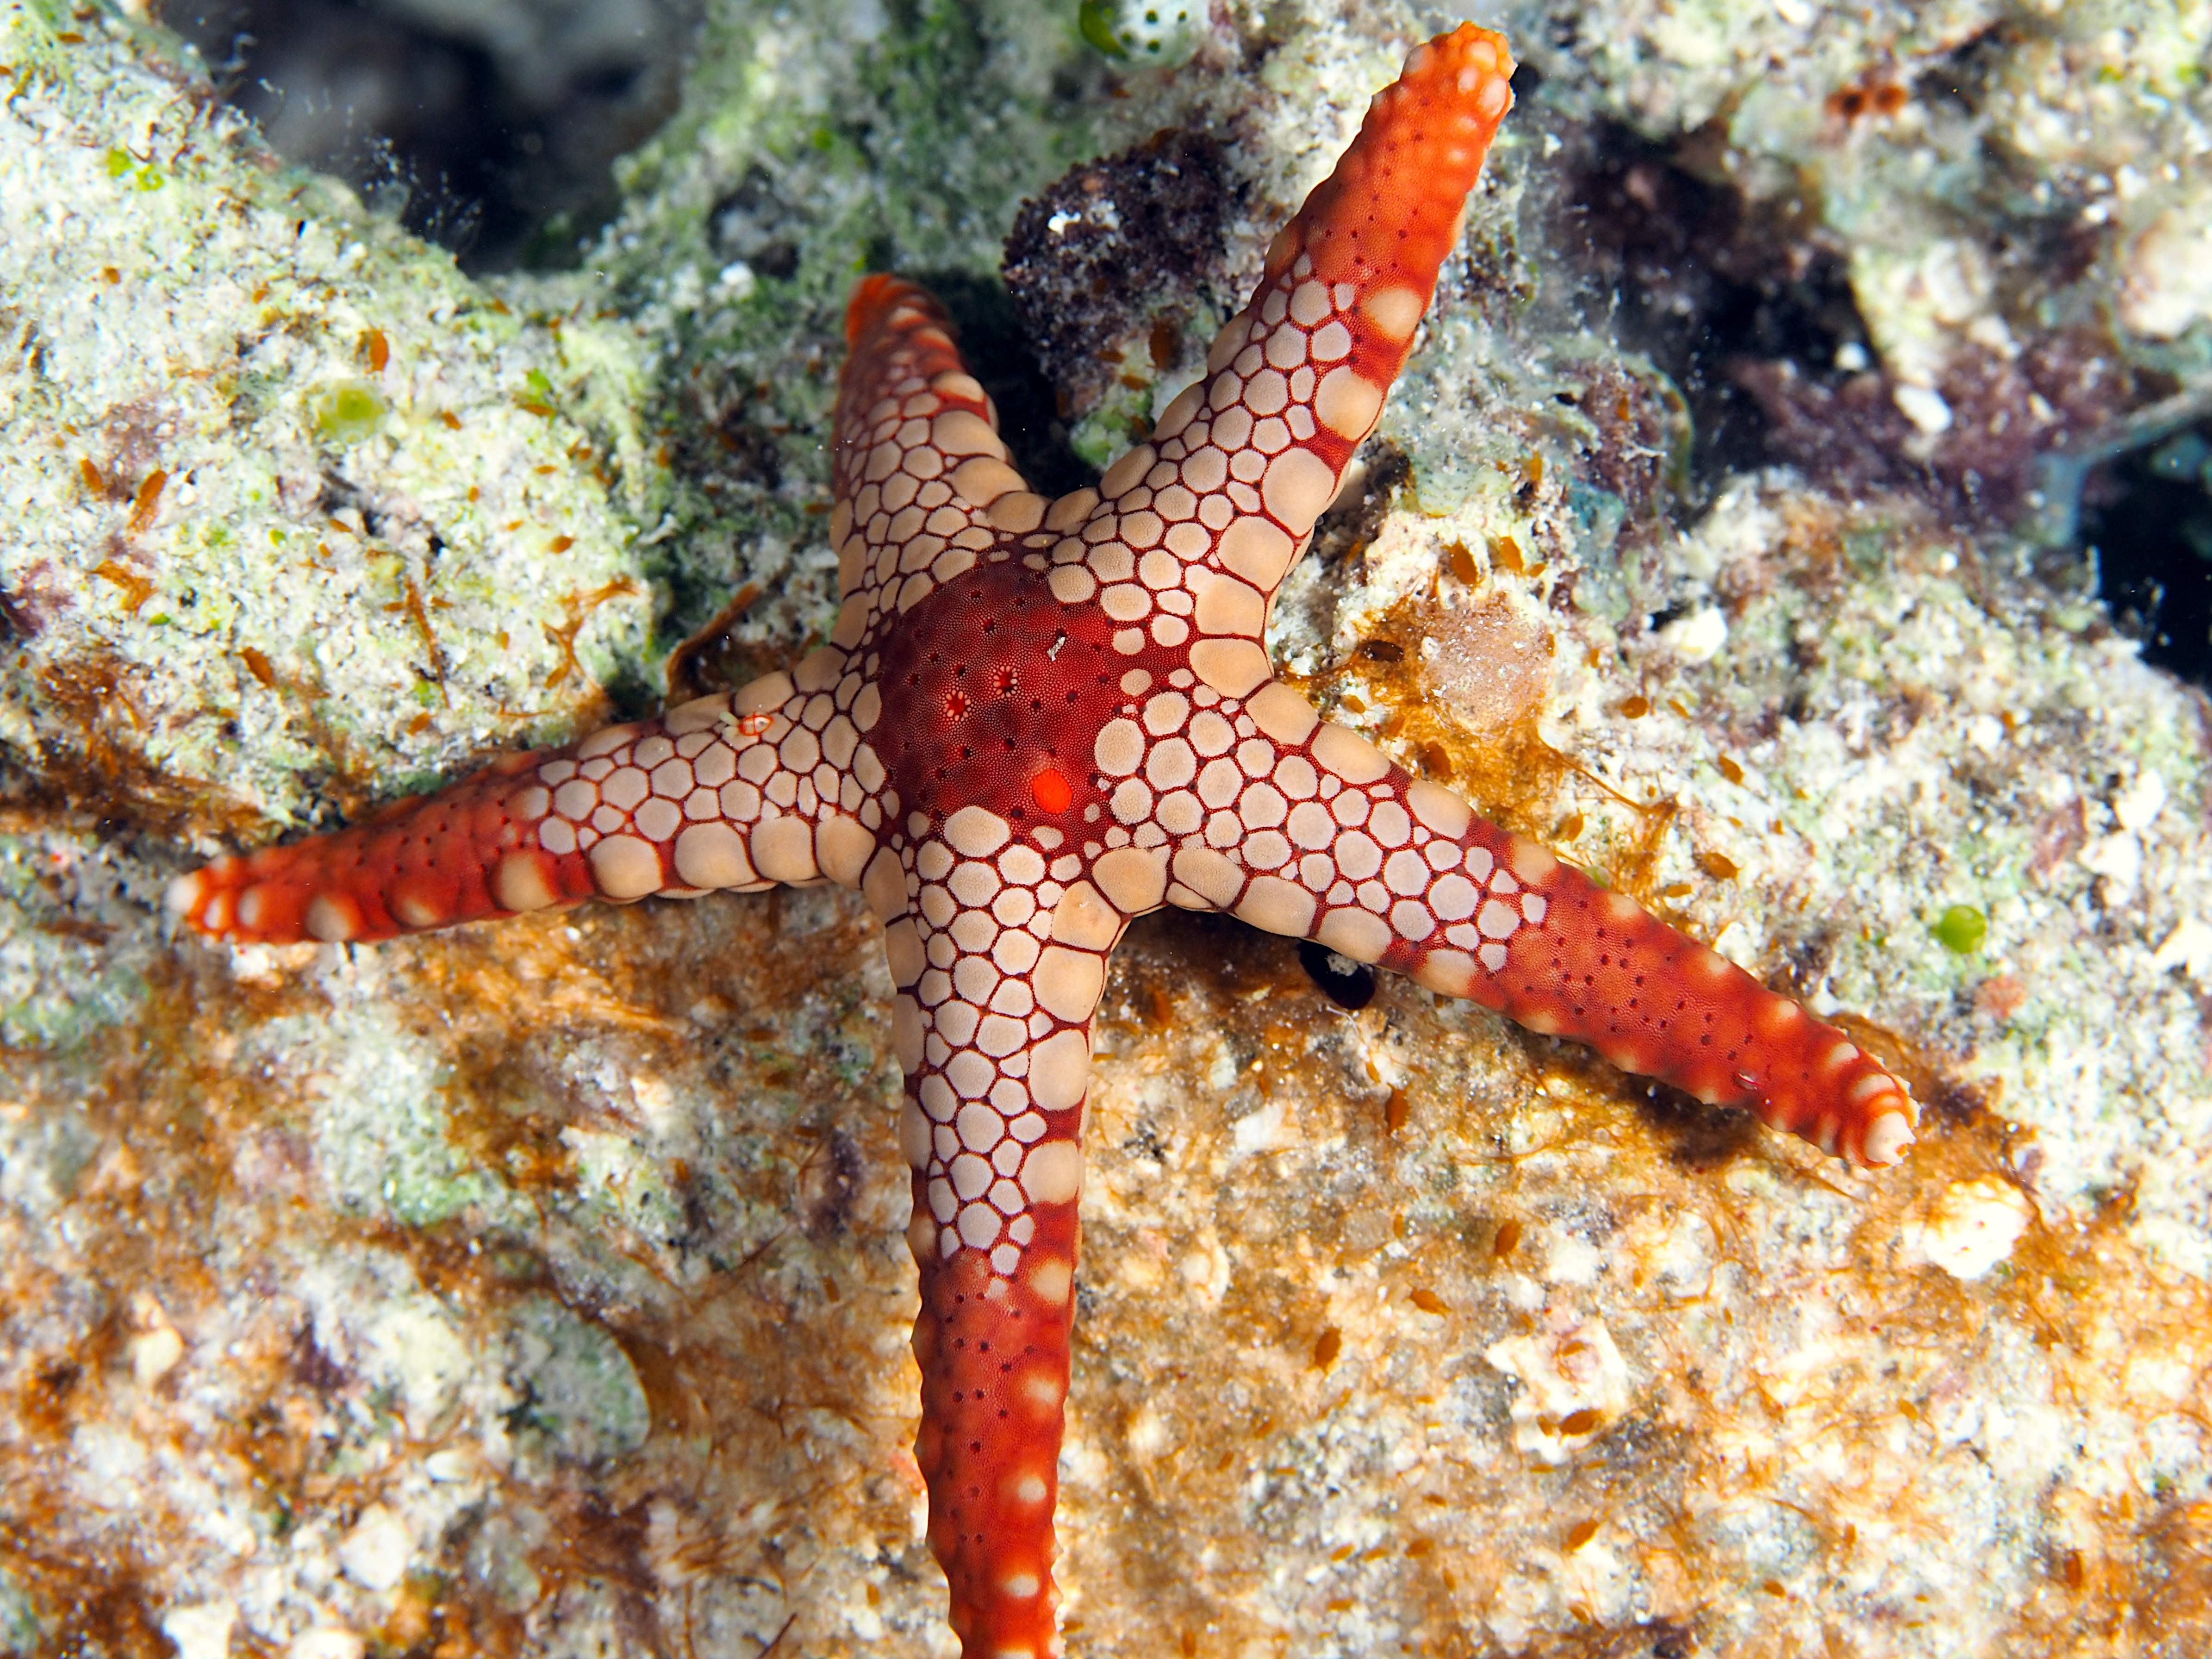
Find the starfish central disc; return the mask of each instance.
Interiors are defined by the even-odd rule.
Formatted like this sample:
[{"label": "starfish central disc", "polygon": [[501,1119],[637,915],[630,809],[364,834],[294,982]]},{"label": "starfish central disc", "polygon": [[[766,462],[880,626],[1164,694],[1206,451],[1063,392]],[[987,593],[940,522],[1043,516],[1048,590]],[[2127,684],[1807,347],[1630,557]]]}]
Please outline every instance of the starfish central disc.
[{"label": "starfish central disc", "polygon": [[876,675],[886,703],[931,713],[931,719],[880,726],[870,738],[903,807],[940,821],[965,805],[982,805],[1019,828],[1054,823],[1073,835],[1089,809],[1103,807],[1093,747],[1103,726],[1140,706],[1143,691],[1176,671],[1182,654],[1148,644],[1132,655],[1115,647],[1115,624],[1096,605],[1065,605],[1053,594],[1044,574],[1012,559],[982,562],[930,593],[884,632]]}]

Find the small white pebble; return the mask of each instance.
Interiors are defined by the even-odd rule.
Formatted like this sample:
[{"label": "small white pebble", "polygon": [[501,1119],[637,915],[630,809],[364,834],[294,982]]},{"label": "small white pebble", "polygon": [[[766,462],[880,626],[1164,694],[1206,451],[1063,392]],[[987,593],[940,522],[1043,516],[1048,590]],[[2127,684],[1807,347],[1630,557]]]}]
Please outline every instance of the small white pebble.
[{"label": "small white pebble", "polygon": [[175,1367],[183,1356],[185,1345],[178,1332],[166,1324],[133,1337],[127,1345],[134,1379],[141,1388],[150,1387]]},{"label": "small white pebble", "polygon": [[227,1598],[204,1603],[173,1607],[163,1614],[160,1627],[175,1646],[177,1659],[226,1659],[238,1615],[237,1604]]},{"label": "small white pebble", "polygon": [[2192,915],[2179,921],[2156,950],[2151,964],[2160,974],[2179,966],[2200,986],[2212,981],[2212,927]]},{"label": "small white pebble", "polygon": [[1954,1184],[1943,1193],[1916,1239],[1907,1237],[1907,1255],[1934,1266],[1961,1281],[1978,1279],[2008,1259],[2032,1217],[2030,1203],[2015,1188],[1992,1176]]},{"label": "small white pebble", "polygon": [[339,1564],[348,1577],[371,1591],[385,1591],[393,1588],[403,1579],[416,1547],[411,1531],[403,1518],[380,1504],[372,1504],[364,1510],[337,1547]]},{"label": "small white pebble", "polygon": [[1656,638],[1663,648],[1685,663],[1701,664],[1712,660],[1727,641],[1729,630],[1725,616],[1718,607],[1707,607],[1667,623],[1658,631]]},{"label": "small white pebble", "polygon": [[2154,770],[2145,770],[2112,800],[2112,811],[2117,820],[2124,830],[2139,831],[2148,827],[2160,815],[2169,796],[2161,775]]},{"label": "small white pebble", "polygon": [[1901,383],[1893,389],[1893,398],[1897,407],[1922,434],[1931,438],[1947,431],[1953,423],[1953,414],[1946,400],[1933,388]]}]

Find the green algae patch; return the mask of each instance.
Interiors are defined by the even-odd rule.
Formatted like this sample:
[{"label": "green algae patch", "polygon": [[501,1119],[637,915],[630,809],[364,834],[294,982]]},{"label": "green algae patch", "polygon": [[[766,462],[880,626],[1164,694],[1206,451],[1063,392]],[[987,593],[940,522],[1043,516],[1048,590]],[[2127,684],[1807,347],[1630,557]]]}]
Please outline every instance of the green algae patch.
[{"label": "green algae patch", "polygon": [[1969,955],[1980,948],[1988,934],[1988,918],[1981,910],[1971,906],[1960,904],[1947,908],[1933,926],[1932,931],[1938,942],[1954,955]]},{"label": "green algae patch", "polygon": [[316,396],[312,404],[313,425],[319,433],[335,445],[349,446],[375,434],[389,412],[389,406],[374,385],[365,380],[352,380],[335,383]]},{"label": "green algae patch", "polygon": [[507,1381],[520,1398],[507,1419],[510,1431],[541,1455],[574,1462],[590,1462],[635,1452],[651,1429],[651,1412],[641,1384],[618,1342],[606,1331],[550,1297],[530,1297],[514,1310],[507,1329]]},{"label": "green algae patch", "polygon": [[481,1230],[520,1224],[530,1209],[496,1170],[480,1165],[456,1138],[446,1093],[448,1077],[434,1047],[402,1025],[391,1009],[339,980],[327,984],[331,1003],[311,1012],[284,1015],[256,1027],[247,1042],[255,1051],[277,1056],[300,1078],[304,1123],[323,1197],[344,1212],[423,1229],[465,1215]]}]

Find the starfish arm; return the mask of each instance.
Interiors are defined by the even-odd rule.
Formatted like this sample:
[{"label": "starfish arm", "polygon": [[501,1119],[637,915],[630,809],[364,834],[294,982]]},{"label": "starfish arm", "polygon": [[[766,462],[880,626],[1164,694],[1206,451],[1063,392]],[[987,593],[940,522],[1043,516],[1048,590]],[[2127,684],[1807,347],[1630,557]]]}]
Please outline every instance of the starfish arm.
[{"label": "starfish arm", "polygon": [[1005,821],[973,808],[952,817],[944,838],[878,857],[865,888],[880,912],[905,897],[908,908],[891,917],[885,936],[895,983],[894,1041],[907,1080],[899,1138],[914,1176],[909,1242],[920,1269],[921,1301],[914,1343],[924,1388],[917,1456],[931,1496],[930,1540],[951,1587],[952,1622],[967,1656],[1055,1653],[1053,1513],[1068,1367],[1081,1164],[1079,1134],[1090,1060],[1090,1032],[1109,951],[1126,920],[1062,859],[1058,879],[1034,845],[1006,836]]},{"label": "starfish arm", "polygon": [[[1911,1143],[1917,1111],[1903,1084],[1835,1029],[1542,848],[1485,821],[1453,793],[1409,775],[1358,734],[1322,720],[1291,689],[1273,682],[1240,708],[1252,732],[1196,775],[1196,793],[1207,817],[1173,852],[1169,902],[1228,911],[1273,933],[1310,938],[1347,957],[1411,975],[1431,989],[1483,1002],[1533,1030],[1589,1042],[1622,1070],[1656,1078],[1713,1103],[1750,1108],[1767,1123],[1864,1166],[1893,1164]],[[1161,739],[1146,759],[1166,751],[1182,772],[1178,736]]]},{"label": "starfish arm", "polygon": [[1212,345],[1206,376],[1169,404],[1150,440],[1119,459],[1103,477],[1095,501],[1072,496],[1054,508],[1054,528],[1080,498],[1087,520],[1054,551],[1063,565],[1083,562],[1139,623],[1150,609],[1145,596],[1173,587],[1184,568],[1194,606],[1180,611],[1198,638],[1191,665],[1211,683],[1249,690],[1266,667],[1256,645],[1266,606],[1296,561],[1404,363],[1497,127],[1511,105],[1512,60],[1501,35],[1468,25],[1415,50],[1401,79],[1374,99],[1358,138],[1271,246],[1258,290]]},{"label": "starfish arm", "polygon": [[846,330],[850,352],[842,373],[834,428],[832,542],[838,551],[842,608],[831,640],[849,647],[881,617],[904,611],[973,564],[1001,535],[1036,530],[1046,511],[1045,501],[1027,490],[998,434],[996,410],[956,350],[945,311],[926,290],[898,278],[877,274],[860,282],[848,306]]},{"label": "starfish arm", "polygon": [[431,796],[396,802],[361,825],[214,863],[172,884],[168,906],[201,933],[248,942],[368,942],[476,920],[572,904],[595,897],[625,902],[655,893],[679,896],[833,878],[853,886],[875,843],[872,830],[842,810],[845,795],[860,796],[854,721],[836,703],[843,653],[825,647],[788,674],[770,674],[738,691],[684,703],[659,719],[607,727],[567,748],[517,755]]}]

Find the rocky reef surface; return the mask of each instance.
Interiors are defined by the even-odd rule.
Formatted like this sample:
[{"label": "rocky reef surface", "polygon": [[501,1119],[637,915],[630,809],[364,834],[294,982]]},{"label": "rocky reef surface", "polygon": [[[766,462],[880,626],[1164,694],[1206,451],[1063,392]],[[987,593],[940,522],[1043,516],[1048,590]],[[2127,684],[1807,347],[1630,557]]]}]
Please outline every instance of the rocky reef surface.
[{"label": "rocky reef surface", "polygon": [[[2152,606],[2116,615],[2082,537],[2132,465],[2195,499],[2212,395],[2212,5],[1617,0],[1496,9],[1525,64],[1510,120],[1407,380],[1273,623],[1276,659],[1340,720],[1642,898],[1892,1057],[1927,1107],[1919,1146],[1876,1181],[1395,978],[1347,980],[1235,923],[1164,915],[1119,954],[1099,1027],[1060,1564],[1071,1653],[1206,1656],[2196,1653],[2212,1635],[2212,1104],[2206,702]],[[217,950],[170,934],[158,896],[197,859],[336,823],[508,751],[795,656],[835,612],[823,434],[854,274],[895,266],[942,291],[1033,478],[1073,484],[1188,383],[1275,226],[1325,170],[1408,46],[1458,15],[1405,0],[1218,0],[1144,36],[1129,8],[1011,0],[714,0],[672,121],[618,168],[623,205],[572,270],[473,280],[334,184],[283,165],[143,9],[9,0],[0,27],[0,1651],[92,1654],[951,1654],[909,1445],[916,1410],[886,976],[865,908],[830,889],[574,913],[355,950]]]}]

